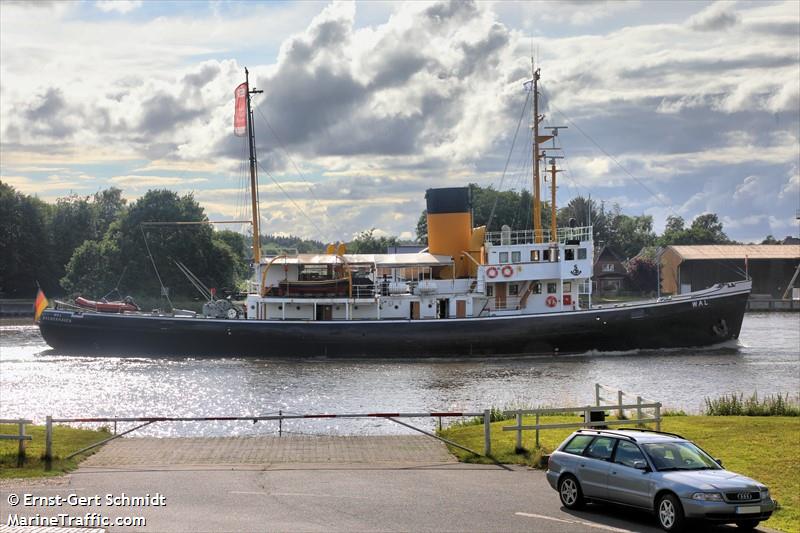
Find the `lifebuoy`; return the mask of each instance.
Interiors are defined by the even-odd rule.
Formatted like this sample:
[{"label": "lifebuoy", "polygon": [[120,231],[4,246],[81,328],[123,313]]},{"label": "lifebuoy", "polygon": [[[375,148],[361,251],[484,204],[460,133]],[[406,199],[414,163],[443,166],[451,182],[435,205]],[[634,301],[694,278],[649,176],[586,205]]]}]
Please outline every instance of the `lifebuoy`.
[{"label": "lifebuoy", "polygon": [[503,266],[501,271],[504,277],[509,277],[513,275],[513,269],[510,265],[507,265]]},{"label": "lifebuoy", "polygon": [[498,273],[498,271],[496,267],[488,267],[486,271],[486,276],[491,279],[493,279],[497,277]]},{"label": "lifebuoy", "polygon": [[557,297],[551,295],[547,297],[545,302],[548,307],[555,307],[557,303]]}]

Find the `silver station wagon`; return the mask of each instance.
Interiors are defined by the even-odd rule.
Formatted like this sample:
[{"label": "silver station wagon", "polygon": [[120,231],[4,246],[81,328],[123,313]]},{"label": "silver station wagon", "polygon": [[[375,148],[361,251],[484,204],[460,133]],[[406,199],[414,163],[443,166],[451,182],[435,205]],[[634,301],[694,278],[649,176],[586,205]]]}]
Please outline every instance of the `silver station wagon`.
[{"label": "silver station wagon", "polygon": [[768,519],[776,507],[767,487],[750,478],[723,469],[719,460],[715,460],[695,444],[675,434],[636,429],[613,430],[578,430],[565,440],[549,458],[547,474],[548,483],[559,493],[562,504],[569,509],[578,509],[587,501],[605,501],[653,511],[662,529],[671,532],[682,531],[690,520],[702,520],[720,523],[733,523],[746,530],[753,530],[760,521]]}]

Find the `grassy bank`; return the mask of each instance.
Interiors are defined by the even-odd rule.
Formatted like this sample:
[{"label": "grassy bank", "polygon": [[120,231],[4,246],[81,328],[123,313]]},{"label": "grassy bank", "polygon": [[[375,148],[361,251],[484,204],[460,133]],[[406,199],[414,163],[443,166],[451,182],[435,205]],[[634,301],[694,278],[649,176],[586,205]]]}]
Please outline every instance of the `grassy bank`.
[{"label": "grassy bank", "polygon": [[[781,507],[765,525],[776,529],[794,532],[800,530],[800,417],[672,416],[662,421],[662,431],[677,433],[695,442],[715,457],[722,460],[726,468],[756,479],[770,487],[773,497],[780,502]],[[503,463],[537,466],[540,455],[548,453],[560,444],[573,430],[569,429],[541,430],[540,435],[541,449],[534,449],[535,431],[523,431],[523,453],[515,453],[516,432],[503,432],[501,427],[514,425],[513,420],[492,423],[492,450],[494,458]],[[468,425],[446,428],[441,435],[476,451],[482,451],[484,435],[482,425]],[[474,456],[452,447],[451,451],[462,461],[492,463],[488,458]],[[574,422],[580,419],[576,416],[542,417],[542,423]],[[534,424],[535,420],[526,418],[522,424]]]},{"label": "grassy bank", "polygon": [[[18,441],[0,440],[0,478],[28,478],[58,475],[74,469],[82,459],[95,452],[95,449],[68,460],[62,459],[67,455],[110,436],[109,432],[104,429],[98,430],[80,429],[64,426],[54,426],[53,433],[53,455],[52,470],[46,472],[43,458],[45,450],[45,427],[28,425],[25,432],[33,437],[26,445],[26,460],[24,466],[17,468],[17,459]],[[13,425],[0,424],[0,434],[18,434],[18,426]]]}]

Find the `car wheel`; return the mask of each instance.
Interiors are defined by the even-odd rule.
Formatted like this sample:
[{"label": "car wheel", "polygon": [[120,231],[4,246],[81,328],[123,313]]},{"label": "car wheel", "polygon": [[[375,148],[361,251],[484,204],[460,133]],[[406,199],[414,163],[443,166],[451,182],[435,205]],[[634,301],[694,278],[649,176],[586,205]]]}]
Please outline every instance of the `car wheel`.
[{"label": "car wheel", "polygon": [[585,502],[580,485],[576,478],[570,475],[566,475],[559,480],[558,489],[561,502],[567,509],[577,509],[582,508]]},{"label": "car wheel", "polygon": [[685,530],[685,519],[682,507],[677,497],[671,494],[665,494],[657,501],[656,510],[659,523],[662,529],[671,533]]},{"label": "car wheel", "polygon": [[740,521],[736,523],[737,527],[742,529],[746,531],[750,531],[756,528],[760,522],[759,520],[743,520],[745,521]]}]

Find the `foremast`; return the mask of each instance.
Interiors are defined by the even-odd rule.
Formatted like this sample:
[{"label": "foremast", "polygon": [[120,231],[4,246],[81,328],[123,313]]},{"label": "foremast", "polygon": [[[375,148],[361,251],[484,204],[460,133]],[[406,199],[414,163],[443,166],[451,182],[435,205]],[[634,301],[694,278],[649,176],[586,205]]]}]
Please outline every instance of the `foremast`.
[{"label": "foremast", "polygon": [[260,251],[260,235],[259,222],[260,218],[258,196],[257,161],[255,138],[253,126],[253,114],[251,104],[251,95],[263,93],[263,90],[250,89],[249,82],[249,71],[245,66],[246,82],[247,127],[249,151],[250,177],[251,199],[253,235],[253,263],[257,271],[260,263],[261,254]]}]

